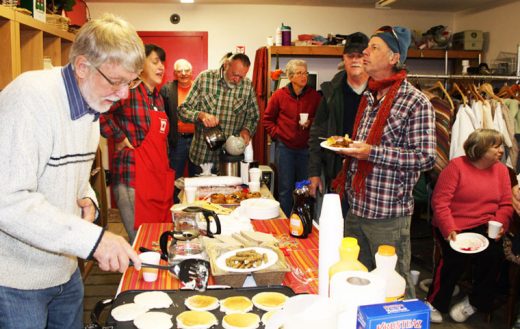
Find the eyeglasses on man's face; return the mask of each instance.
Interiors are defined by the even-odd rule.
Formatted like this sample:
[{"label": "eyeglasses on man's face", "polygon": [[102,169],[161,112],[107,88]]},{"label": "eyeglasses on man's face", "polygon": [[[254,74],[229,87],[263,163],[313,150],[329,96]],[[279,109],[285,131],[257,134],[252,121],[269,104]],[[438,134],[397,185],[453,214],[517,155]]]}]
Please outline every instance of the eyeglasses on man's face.
[{"label": "eyeglasses on man's face", "polygon": [[178,69],[180,70],[175,70],[175,73],[178,74],[189,74],[191,71],[191,69]]},{"label": "eyeglasses on man's face", "polygon": [[125,88],[131,89],[135,89],[142,81],[139,77],[130,81],[113,81],[109,78],[96,66],[92,65],[101,76],[111,85],[113,90],[116,91]]},{"label": "eyeglasses on man's face", "polygon": [[399,38],[396,33],[394,29],[390,26],[383,26],[376,31],[376,35],[380,33],[386,33],[384,32],[390,33],[393,37],[397,44],[399,54],[400,52],[401,54],[401,50],[399,42]]}]

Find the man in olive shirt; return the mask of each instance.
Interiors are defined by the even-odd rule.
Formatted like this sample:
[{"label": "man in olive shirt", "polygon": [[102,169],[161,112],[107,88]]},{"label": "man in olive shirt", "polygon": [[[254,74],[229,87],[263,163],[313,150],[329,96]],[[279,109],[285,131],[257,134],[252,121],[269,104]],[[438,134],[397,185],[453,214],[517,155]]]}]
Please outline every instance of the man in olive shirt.
[{"label": "man in olive shirt", "polygon": [[245,77],[250,67],[250,61],[247,55],[238,53],[226,57],[220,69],[203,71],[196,79],[185,101],[179,108],[179,116],[182,121],[195,123],[195,134],[190,149],[189,157],[191,161],[197,165],[205,163],[213,163],[215,169],[219,159],[220,149],[214,151],[210,150],[204,140],[203,131],[205,127],[213,127],[220,125],[226,137],[233,135],[240,135],[247,144],[251,141],[251,137],[255,132],[259,117],[259,112],[253,87],[250,79]]}]

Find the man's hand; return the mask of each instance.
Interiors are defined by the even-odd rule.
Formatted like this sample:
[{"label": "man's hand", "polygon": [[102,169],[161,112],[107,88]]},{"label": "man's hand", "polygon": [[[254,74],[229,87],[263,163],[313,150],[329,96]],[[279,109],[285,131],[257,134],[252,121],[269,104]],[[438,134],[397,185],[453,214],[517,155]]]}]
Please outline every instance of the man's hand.
[{"label": "man's hand", "polygon": [[520,189],[518,185],[517,185],[512,188],[512,204],[515,211],[520,215]]},{"label": "man's hand", "polygon": [[360,160],[364,160],[368,159],[371,149],[372,146],[368,144],[361,142],[354,142],[349,145],[348,149],[343,149],[336,152],[339,154],[344,155],[356,158]]},{"label": "man's hand", "polygon": [[78,205],[81,209],[81,217],[86,220],[90,222],[94,222],[96,213],[96,207],[93,202],[90,198],[81,198],[83,199],[78,199],[77,202]]},{"label": "man's hand", "polygon": [[316,193],[318,188],[321,194],[322,192],[323,194],[323,185],[319,176],[312,176],[314,177],[309,177],[310,182],[309,189],[309,193],[312,197],[316,198]]},{"label": "man's hand", "polygon": [[131,148],[129,149],[134,149],[134,148],[129,141],[128,138],[125,138],[124,140],[120,142],[115,144],[115,149],[117,153],[126,147]]},{"label": "man's hand", "polygon": [[198,115],[198,119],[204,126],[205,127],[214,127],[218,125],[219,124],[219,120],[218,117],[215,116],[201,111]]},{"label": "man's hand", "polygon": [[94,253],[94,258],[98,261],[98,265],[101,270],[106,271],[118,272],[123,273],[128,268],[130,259],[132,261],[136,270],[140,270],[141,266],[141,262],[137,254],[125,239],[108,231],[106,231]]},{"label": "man's hand", "polygon": [[249,145],[250,141],[251,141],[251,137],[250,133],[248,129],[242,129],[240,132],[240,136],[242,137],[244,141],[246,146]]}]

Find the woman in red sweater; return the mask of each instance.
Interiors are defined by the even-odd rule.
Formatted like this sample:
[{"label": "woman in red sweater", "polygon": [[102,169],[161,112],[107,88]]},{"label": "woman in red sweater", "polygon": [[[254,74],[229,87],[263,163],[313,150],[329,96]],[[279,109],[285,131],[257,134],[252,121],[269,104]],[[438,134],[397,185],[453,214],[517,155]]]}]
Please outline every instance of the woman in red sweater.
[{"label": "woman in red sweater", "polygon": [[[513,210],[511,203],[511,185],[507,167],[499,161],[503,154],[503,137],[498,131],[490,129],[478,129],[472,133],[464,143],[464,148],[466,155],[453,159],[441,173],[432,196],[434,234],[441,247],[441,258],[435,267],[433,280],[428,293],[427,300],[432,308],[431,322],[442,323],[442,313],[449,312],[454,321],[463,322],[478,310],[486,312],[490,310],[496,288],[496,280],[503,254],[501,239],[502,235],[508,229]],[[472,232],[479,233],[487,237],[487,225],[490,220],[501,222],[504,226],[496,239],[489,239],[489,246],[483,251],[472,254],[461,253],[451,248],[449,242],[457,240],[457,234],[464,232]],[[471,294],[449,309],[451,297],[456,283],[464,272],[469,262],[472,266],[473,286]]]},{"label": "woman in red sweater", "polygon": [[[307,85],[308,80],[307,63],[302,60],[290,60],[286,66],[286,73],[290,81],[288,85],[274,92],[265,110],[262,122],[272,139],[276,144],[275,159],[278,175],[279,200],[283,211],[289,217],[292,206],[292,192],[295,186],[295,182],[307,179],[308,175],[307,169],[309,156],[308,151],[309,130],[315,115],[316,110],[321,98],[320,94],[314,89]],[[308,119],[302,122],[299,116],[303,113],[307,113]]]}]

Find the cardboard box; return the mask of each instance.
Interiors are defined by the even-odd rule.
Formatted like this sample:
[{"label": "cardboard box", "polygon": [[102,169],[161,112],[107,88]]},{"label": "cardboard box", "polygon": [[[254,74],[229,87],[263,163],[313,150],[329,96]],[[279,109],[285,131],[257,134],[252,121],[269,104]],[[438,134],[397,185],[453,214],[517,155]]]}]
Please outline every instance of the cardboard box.
[{"label": "cardboard box", "polygon": [[423,302],[415,299],[413,300],[407,300],[388,303],[369,305],[359,306],[358,311],[356,329],[382,329],[397,328],[404,329],[411,328],[416,329],[420,328],[425,329],[430,329],[430,308]]},{"label": "cardboard box", "polygon": [[46,1],[44,0],[21,0],[20,4],[22,8],[24,8],[30,10],[32,14],[33,18],[34,18],[43,22],[46,22]]},{"label": "cardboard box", "polygon": [[453,49],[468,50],[482,50],[483,46],[484,37],[483,36],[483,32],[478,30],[465,30],[467,31],[458,32],[453,35]]}]

